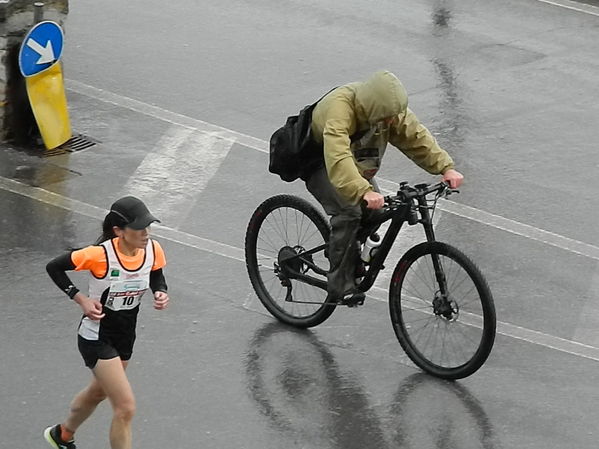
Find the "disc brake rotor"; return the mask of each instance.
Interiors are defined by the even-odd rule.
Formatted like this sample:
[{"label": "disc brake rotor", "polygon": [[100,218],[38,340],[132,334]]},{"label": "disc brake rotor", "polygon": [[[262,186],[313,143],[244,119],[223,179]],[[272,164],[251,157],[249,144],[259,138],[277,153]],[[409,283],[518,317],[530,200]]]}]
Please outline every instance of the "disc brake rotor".
[{"label": "disc brake rotor", "polygon": [[443,318],[449,321],[454,321],[458,319],[459,313],[459,307],[456,301],[443,295],[439,292],[437,292],[434,299],[432,303],[433,307],[433,311],[435,315]]}]

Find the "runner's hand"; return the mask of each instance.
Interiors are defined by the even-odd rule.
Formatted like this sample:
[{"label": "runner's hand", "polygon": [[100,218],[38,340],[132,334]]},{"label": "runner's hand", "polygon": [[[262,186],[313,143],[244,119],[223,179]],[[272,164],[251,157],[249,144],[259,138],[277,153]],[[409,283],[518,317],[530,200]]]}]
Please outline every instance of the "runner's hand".
[{"label": "runner's hand", "polygon": [[363,195],[363,200],[367,202],[367,209],[381,209],[384,205],[384,196],[377,192],[373,191],[368,191]]},{"label": "runner's hand", "polygon": [[101,302],[95,299],[92,299],[78,292],[74,299],[80,306],[85,316],[92,320],[97,321],[103,318],[105,315],[102,311],[102,306]]},{"label": "runner's hand", "polygon": [[157,310],[163,310],[168,306],[169,302],[169,297],[167,293],[165,292],[160,291],[156,291],[155,293],[154,291],[154,308]]}]

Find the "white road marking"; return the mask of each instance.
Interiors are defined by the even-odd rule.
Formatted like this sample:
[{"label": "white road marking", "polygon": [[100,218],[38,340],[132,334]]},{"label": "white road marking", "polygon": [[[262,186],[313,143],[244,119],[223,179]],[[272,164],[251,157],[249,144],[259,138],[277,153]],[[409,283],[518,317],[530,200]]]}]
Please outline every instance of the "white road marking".
[{"label": "white road marking", "polygon": [[145,158],[123,188],[123,193],[137,196],[144,200],[155,216],[176,229],[182,222],[200,194],[225,159],[234,141],[217,137],[213,133],[199,132],[190,128],[173,125],[161,138]]},{"label": "white road marking", "polygon": [[268,146],[265,141],[200,120],[196,119],[130,98],[88,85],[74,80],[66,79],[65,84],[68,90],[78,93],[97,100],[124,108],[176,125],[211,134],[222,138],[231,140],[249,148],[268,153]]},{"label": "white road marking", "polygon": [[[581,343],[577,341],[569,340],[519,326],[509,323],[497,321],[497,333],[506,336],[563,352],[595,361],[599,361],[599,347]],[[388,291],[374,286],[368,296],[379,301],[384,302],[388,301]]]},{"label": "white road marking", "polygon": [[[209,133],[222,138],[231,140],[249,148],[268,154],[268,145],[266,141],[180,114],[149,104],[100,89],[72,80],[66,80],[67,88],[75,92],[98,100],[125,108],[177,125]],[[471,219],[483,224],[534,240],[593,259],[599,260],[599,247],[575,240],[506,218],[468,206],[446,200],[440,203],[440,209],[463,218]],[[380,178],[377,179],[381,188],[390,192],[396,192],[398,183]]]},{"label": "white road marking", "polygon": [[579,318],[574,332],[573,339],[577,341],[584,341],[599,347],[599,301],[596,300],[599,299],[599,263],[598,261],[590,283],[583,306],[579,313]]},{"label": "white road marking", "polygon": [[[499,334],[595,361],[599,361],[599,347],[593,346],[554,336],[505,322],[497,322],[497,330]],[[100,220],[104,218],[106,211],[101,208],[51,192],[43,188],[35,187],[10,179],[0,176],[0,189],[10,192],[81,215]],[[234,260],[245,263],[244,250],[236,247],[186,233],[164,226],[156,225],[153,232],[155,236],[189,247],[225,257]],[[374,286],[368,296],[381,301],[387,302],[387,290]]]},{"label": "white road marking", "polygon": [[537,1],[559,7],[584,13],[590,15],[599,16],[599,8],[595,6],[589,5],[582,3],[575,2],[567,0],[554,1],[548,0],[537,0]]},{"label": "white road marking", "polygon": [[[34,200],[88,217],[102,221],[108,210],[87,203],[58,194],[39,187],[33,187],[23,183],[7,178],[0,176],[0,189],[20,195]],[[201,250],[235,260],[245,262],[244,250],[229,245],[204,238],[158,224],[154,224],[152,234],[178,244],[196,249]]]},{"label": "white road marking", "polygon": [[[440,200],[437,207],[438,209],[457,216],[475,221],[485,225],[549,245],[567,251],[587,257],[592,259],[599,260],[599,247],[570,238],[507,218],[449,200]],[[398,183],[380,178],[377,178],[382,192],[388,194],[392,194],[396,193],[399,187]]]}]

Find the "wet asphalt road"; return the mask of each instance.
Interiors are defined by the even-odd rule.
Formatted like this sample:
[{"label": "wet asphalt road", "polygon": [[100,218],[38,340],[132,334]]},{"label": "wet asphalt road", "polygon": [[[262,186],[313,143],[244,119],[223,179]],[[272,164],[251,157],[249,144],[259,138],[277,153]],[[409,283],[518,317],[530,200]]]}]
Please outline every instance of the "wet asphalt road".
[{"label": "wet asphalt road", "polygon": [[[164,223],[154,231],[168,254],[167,278],[173,303],[165,313],[143,308],[135,354],[128,372],[139,402],[134,425],[134,448],[221,448],[596,448],[599,391],[596,372],[599,360],[598,181],[596,77],[599,40],[599,15],[534,1],[388,2],[317,2],[227,1],[215,3],[180,1],[166,8],[158,1],[109,1],[72,5],[66,29],[65,69],[73,128],[101,143],[76,154],[40,159],[3,147],[0,151],[1,273],[0,360],[1,447],[45,447],[40,435],[45,426],[62,420],[69,400],[89,380],[74,344],[79,312],[51,283],[43,270],[48,260],[70,247],[84,246],[95,239],[103,212],[116,197],[131,191],[143,197]],[[264,198],[283,191],[306,196],[300,184],[283,184],[267,172],[266,140],[284,118],[334,85],[361,79],[381,67],[394,71],[408,87],[411,107],[450,152],[468,180],[455,203],[476,208],[475,220],[461,209],[441,211],[436,234],[471,255],[486,275],[495,297],[500,326],[494,350],[484,367],[472,377],[451,384],[421,374],[404,355],[391,329],[385,298],[386,272],[363,308],[338,310],[324,324],[303,333],[279,325],[267,314],[251,290],[243,261],[243,239],[249,215]],[[106,448],[110,410],[105,403],[77,434],[80,448]],[[433,180],[400,155],[390,151],[380,177],[395,182]],[[421,236],[413,230],[399,241],[395,259]],[[143,176],[149,169],[159,182],[152,184]],[[84,285],[85,277],[75,274],[77,285]],[[226,128],[216,134],[210,123]]]}]

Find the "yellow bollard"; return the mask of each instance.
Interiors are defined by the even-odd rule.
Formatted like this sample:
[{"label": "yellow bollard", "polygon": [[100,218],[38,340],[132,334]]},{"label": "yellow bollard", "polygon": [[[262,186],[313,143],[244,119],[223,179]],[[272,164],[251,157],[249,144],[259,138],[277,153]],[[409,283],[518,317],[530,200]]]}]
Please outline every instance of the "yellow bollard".
[{"label": "yellow bollard", "polygon": [[47,149],[52,149],[57,147],[69,140],[72,136],[61,64],[57,63],[46,70],[38,74],[26,77],[26,87],[30,103],[44,143]]}]

